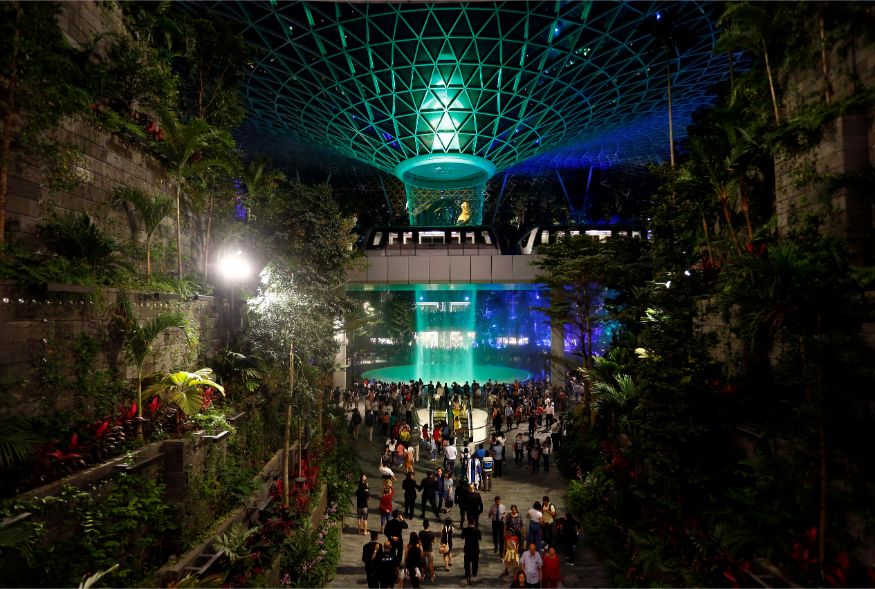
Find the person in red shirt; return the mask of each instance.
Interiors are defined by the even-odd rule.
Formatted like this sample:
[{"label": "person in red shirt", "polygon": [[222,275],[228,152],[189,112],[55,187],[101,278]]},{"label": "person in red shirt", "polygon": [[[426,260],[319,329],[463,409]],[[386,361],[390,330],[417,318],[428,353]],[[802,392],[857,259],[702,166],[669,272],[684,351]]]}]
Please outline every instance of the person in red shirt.
[{"label": "person in red shirt", "polygon": [[556,588],[561,580],[560,563],[560,559],[556,552],[554,547],[550,546],[547,552],[543,557],[542,580],[542,585],[545,589],[550,588]]},{"label": "person in red shirt", "polygon": [[380,523],[380,532],[383,533],[385,524],[392,518],[393,500],[394,491],[392,487],[384,488],[384,492],[379,501]]}]

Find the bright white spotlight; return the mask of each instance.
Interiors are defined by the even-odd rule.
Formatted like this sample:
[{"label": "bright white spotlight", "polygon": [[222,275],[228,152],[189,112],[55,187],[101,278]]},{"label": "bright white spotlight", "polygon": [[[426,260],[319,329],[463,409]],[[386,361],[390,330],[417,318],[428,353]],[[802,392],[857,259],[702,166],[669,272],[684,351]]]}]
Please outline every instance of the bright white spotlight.
[{"label": "bright white spotlight", "polygon": [[227,254],[220,260],[219,269],[224,278],[235,281],[241,281],[247,279],[251,272],[251,266],[249,262],[243,255],[242,250],[237,250],[236,252]]}]

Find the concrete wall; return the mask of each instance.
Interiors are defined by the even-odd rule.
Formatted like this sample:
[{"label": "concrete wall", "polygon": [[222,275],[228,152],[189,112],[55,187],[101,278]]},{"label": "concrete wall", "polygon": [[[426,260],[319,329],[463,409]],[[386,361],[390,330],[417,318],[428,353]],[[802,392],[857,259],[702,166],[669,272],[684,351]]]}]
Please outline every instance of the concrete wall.
[{"label": "concrete wall", "polygon": [[[815,180],[818,175],[860,172],[875,164],[875,107],[847,112],[828,122],[822,130],[822,138],[817,144],[799,153],[782,153],[775,159],[776,193],[776,210],[779,233],[785,232],[792,227],[794,213],[812,209],[825,186]],[[782,90],[782,115],[788,119],[813,104],[826,102],[827,80],[832,90],[831,100],[835,103],[847,98],[858,90],[875,86],[875,47],[856,46],[853,50],[836,48],[829,54],[829,76],[824,76],[819,59],[813,60],[808,68],[798,68],[781,76]],[[856,194],[844,189],[832,194],[832,201],[838,212],[830,221],[831,230],[847,238],[861,262],[870,264],[875,258],[875,247],[871,234],[875,226],[871,195]]]},{"label": "concrete wall", "polygon": [[[126,186],[153,195],[175,196],[175,189],[160,161],[134,142],[125,140],[81,119],[69,119],[47,135],[47,139],[59,148],[57,155],[50,158],[34,156],[20,151],[13,153],[9,171],[7,203],[7,237],[26,247],[41,248],[36,229],[54,216],[86,211],[98,227],[121,243],[133,240],[143,244],[145,237],[138,219],[125,213],[124,208],[109,202],[115,188]],[[74,45],[86,43],[97,35],[124,32],[120,10],[114,3],[85,1],[63,3],[59,23],[69,41]],[[201,221],[196,218],[184,218],[181,249],[185,260],[185,273],[201,269],[202,236]],[[175,223],[168,217],[153,237],[153,247],[175,246]],[[175,256],[153,258],[153,270],[176,273]]]},{"label": "concrete wall", "polygon": [[[9,389],[19,401],[14,412],[32,414],[70,407],[87,399],[87,390],[65,396],[44,386],[44,371],[48,368],[72,380],[75,367],[74,345],[84,334],[101,340],[101,348],[94,360],[93,369],[118,368],[122,376],[131,379],[135,377],[134,368],[127,363],[122,345],[111,324],[119,293],[113,289],[91,293],[70,291],[59,285],[42,299],[20,298],[10,284],[0,285],[0,373],[22,384]],[[128,295],[135,316],[141,323],[164,311],[179,310],[186,314],[200,340],[201,349],[214,350],[224,346],[227,308],[212,297],[202,297],[193,301],[184,301],[174,295],[162,295],[158,298],[151,294],[133,293]],[[159,370],[200,368],[195,357],[199,351],[190,352],[181,330],[168,330],[157,339],[144,367],[146,375]]]}]

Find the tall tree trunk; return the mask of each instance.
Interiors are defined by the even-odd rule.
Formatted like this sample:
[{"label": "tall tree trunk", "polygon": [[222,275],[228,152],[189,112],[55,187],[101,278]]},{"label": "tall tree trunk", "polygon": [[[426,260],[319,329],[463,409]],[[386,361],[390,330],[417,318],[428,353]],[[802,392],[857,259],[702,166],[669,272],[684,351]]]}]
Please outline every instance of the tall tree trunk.
[{"label": "tall tree trunk", "polygon": [[766,46],[765,40],[762,41],[764,59],[771,97],[776,124],[780,124],[780,117],[778,104],[773,76],[769,60],[768,52]]},{"label": "tall tree trunk", "polygon": [[667,69],[667,86],[668,108],[669,135],[670,159],[670,165],[673,170],[675,167],[675,158],[673,136],[673,122],[671,84],[670,54],[667,49],[666,53]]},{"label": "tall tree trunk", "polygon": [[147,282],[151,283],[151,242],[152,234],[147,234],[146,246]]},{"label": "tall tree trunk", "polygon": [[138,366],[137,373],[137,385],[138,383],[137,396],[138,403],[137,410],[137,422],[135,432],[137,440],[142,441],[144,438],[143,432],[142,407],[142,366]]},{"label": "tall tree trunk", "polygon": [[821,67],[824,78],[825,88],[825,99],[827,104],[831,104],[833,92],[830,76],[830,72],[828,54],[826,42],[825,23],[824,8],[821,2],[818,9],[818,28],[821,58]]},{"label": "tall tree trunk", "polygon": [[213,196],[211,193],[208,197],[207,222],[203,248],[203,271],[204,279],[208,279],[208,271],[209,249],[211,230],[211,226],[213,210]]},{"label": "tall tree trunk", "polygon": [[731,214],[725,189],[721,189],[719,194],[724,218],[727,224],[727,230],[728,230],[733,243],[739,255],[742,253],[736,232],[732,223]]},{"label": "tall tree trunk", "polygon": [[702,213],[702,223],[705,237],[706,249],[709,259],[713,266],[713,256],[711,247],[710,242],[710,238],[708,224],[704,213]]},{"label": "tall tree trunk", "polygon": [[178,279],[180,282],[183,278],[183,270],[181,248],[181,195],[182,189],[180,181],[178,181],[176,189],[176,222],[177,244]]},{"label": "tall tree trunk", "polygon": [[749,213],[749,192],[747,189],[746,182],[743,174],[741,174],[738,179],[739,190],[741,198],[741,207],[747,225],[748,239],[749,243],[752,243],[754,239],[754,232]]},{"label": "tall tree trunk", "polygon": [[[290,394],[286,414],[286,419],[284,433],[284,446],[283,463],[282,486],[282,504],[288,506],[289,490],[290,445],[292,410],[292,405],[294,393],[295,381],[294,352],[294,339],[290,344],[289,354],[290,366],[290,375],[289,379],[290,387]],[[298,449],[300,461],[300,446]]]}]

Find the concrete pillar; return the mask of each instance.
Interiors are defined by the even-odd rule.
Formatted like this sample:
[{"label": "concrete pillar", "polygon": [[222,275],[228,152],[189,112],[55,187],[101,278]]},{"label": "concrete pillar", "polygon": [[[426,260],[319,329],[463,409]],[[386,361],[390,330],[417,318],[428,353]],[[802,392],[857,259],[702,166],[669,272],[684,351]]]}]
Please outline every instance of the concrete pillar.
[{"label": "concrete pillar", "polygon": [[[562,361],[566,359],[565,352],[564,322],[556,318],[550,318],[550,322],[551,344],[550,349],[551,357],[550,368],[551,384],[561,386],[565,385],[566,367]],[[553,297],[556,294],[554,289],[549,296]]]}]

